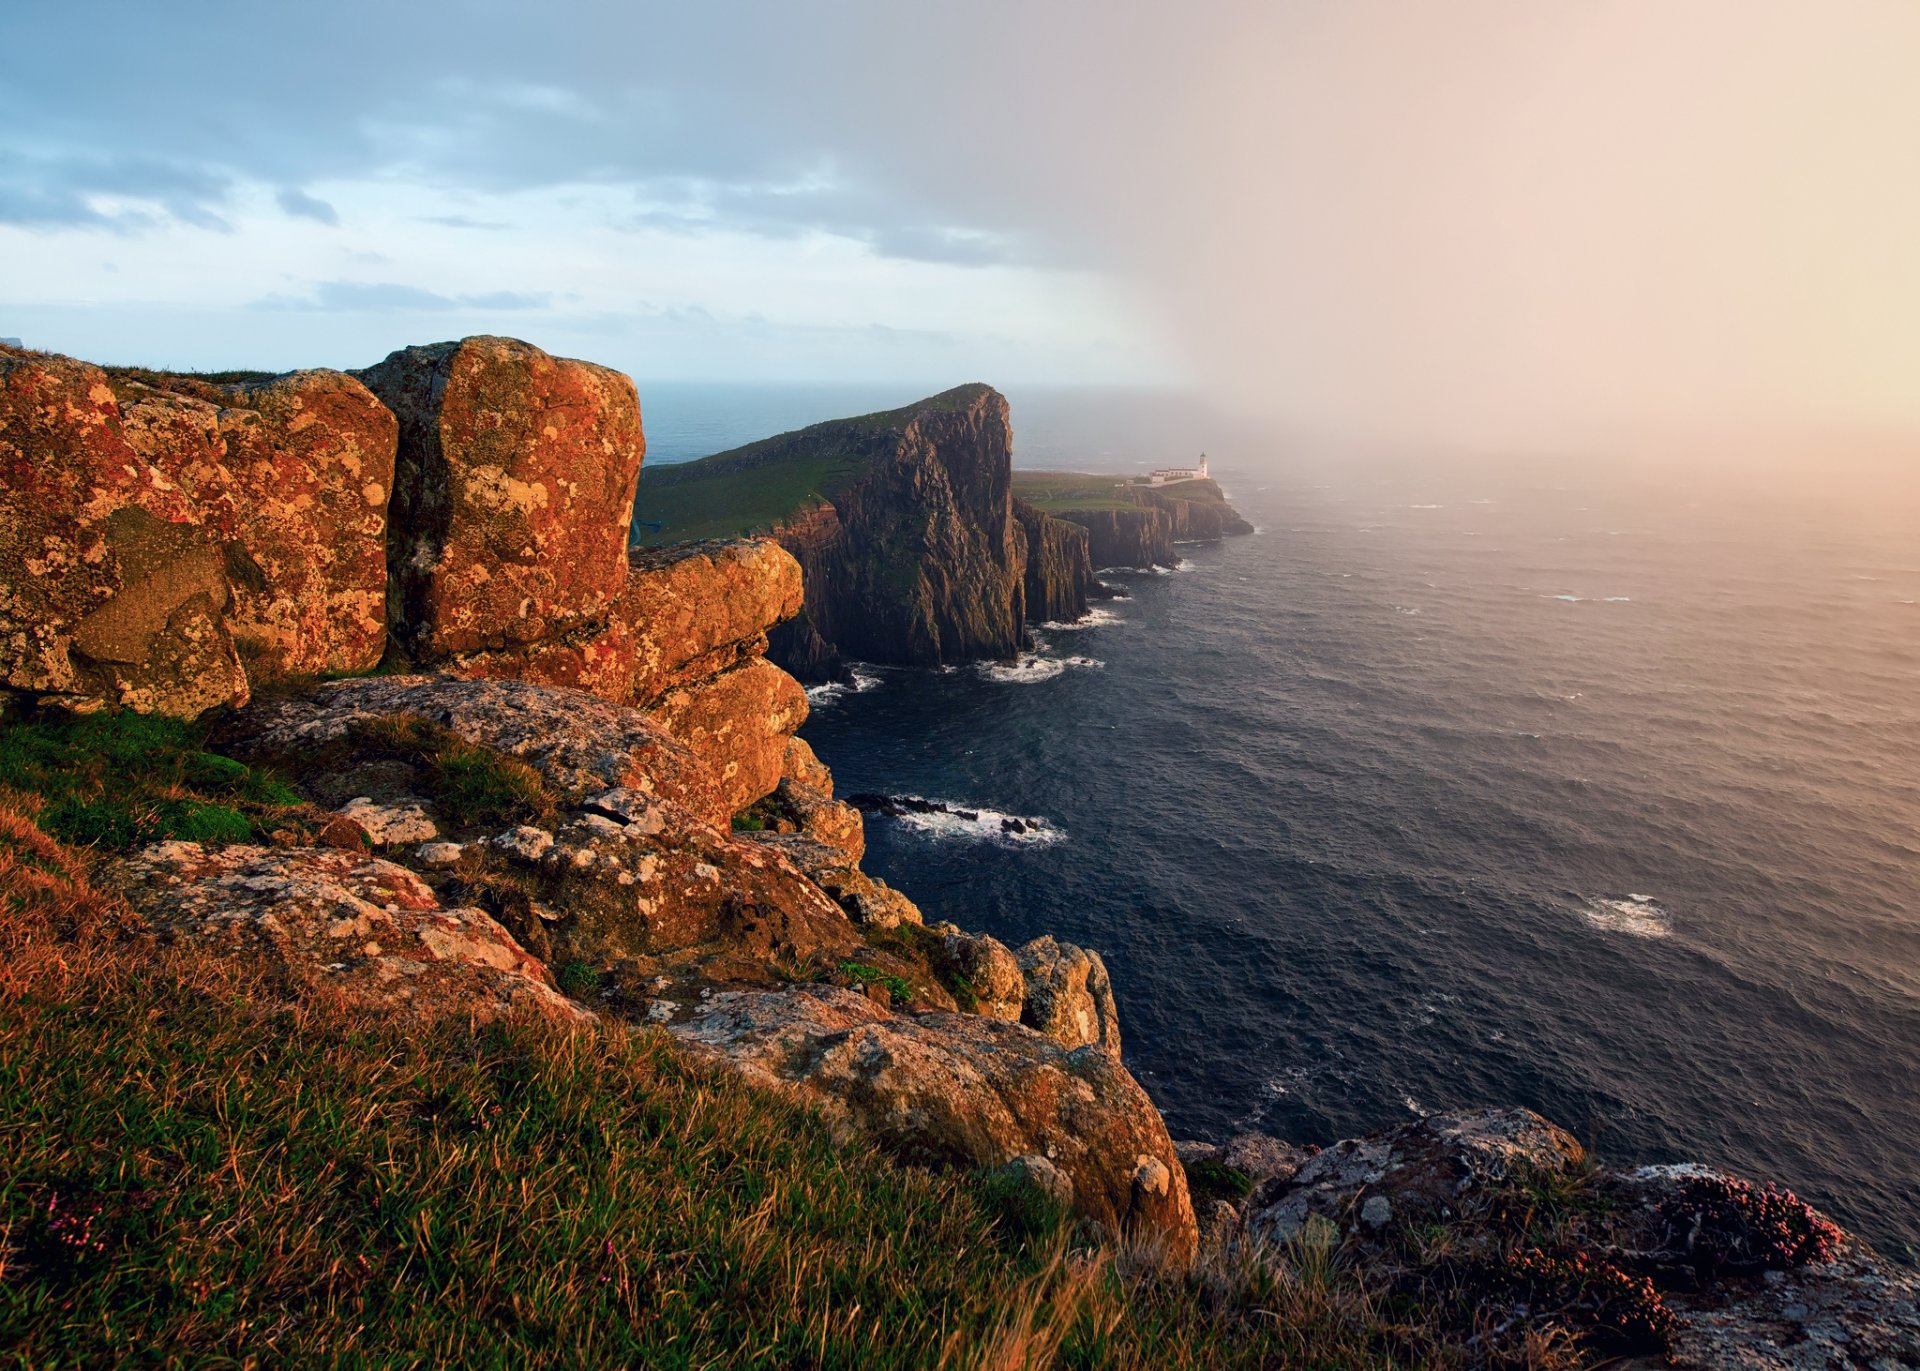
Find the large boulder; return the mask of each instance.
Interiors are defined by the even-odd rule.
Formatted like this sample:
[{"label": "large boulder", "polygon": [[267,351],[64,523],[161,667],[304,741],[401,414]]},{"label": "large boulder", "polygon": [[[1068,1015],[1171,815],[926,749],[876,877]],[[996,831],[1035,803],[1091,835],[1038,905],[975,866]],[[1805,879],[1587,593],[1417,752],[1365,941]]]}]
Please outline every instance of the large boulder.
[{"label": "large boulder", "polygon": [[791,676],[764,658],[752,657],[720,673],[670,689],[650,706],[645,716],[682,743],[708,768],[716,786],[735,812],[771,793],[780,782],[787,743],[806,718],[809,706],[804,688]]},{"label": "large boulder", "polygon": [[634,637],[637,652],[629,699],[644,706],[676,687],[711,676],[765,651],[767,630],[797,614],[802,604],[801,569],[791,554],[771,539],[733,539],[708,541],[632,552],[630,576],[617,613]]},{"label": "large boulder", "polygon": [[101,369],[71,359],[0,350],[0,685],[82,707],[104,703],[190,717],[216,705],[246,702],[248,682],[223,618],[231,596],[223,552],[184,491],[129,444],[113,389]]},{"label": "large boulder", "polygon": [[384,716],[413,715],[530,764],[562,796],[579,799],[619,786],[680,805],[702,821],[726,828],[735,809],[730,791],[716,784],[706,764],[642,713],[576,690],[521,682],[417,675],[367,678],[323,684],[305,698],[270,701],[250,712],[244,746],[259,753],[294,756],[346,739],[356,723]]},{"label": "large boulder", "polygon": [[1018,1024],[967,1014],[895,1015],[862,994],[829,986],[780,991],[716,994],[696,1016],[672,1029],[682,1042],[758,1084],[788,1089],[817,1103],[829,1117],[876,1140],[907,1160],[940,1166],[997,1167],[1037,1155],[1070,1183],[1074,1210],[1112,1235],[1131,1237],[1177,1263],[1192,1259],[1198,1234],[1181,1167],[1158,1113],[1143,1090],[1112,1057],[1096,1048],[1069,1049]]},{"label": "large boulder", "polygon": [[478,337],[404,349],[356,375],[399,417],[399,446],[390,523],[391,627],[416,660],[521,647],[602,620],[625,585],[627,537],[644,444],[637,396],[631,379],[606,367],[553,357],[529,344],[499,337]]},{"label": "large boulder", "polygon": [[1015,954],[1025,984],[1019,1019],[1030,1027],[1069,1047],[1096,1045],[1117,1060],[1121,1054],[1118,1017],[1107,969],[1099,954],[1045,935],[1022,946]]},{"label": "large boulder", "polygon": [[359,671],[378,664],[386,644],[386,519],[394,472],[397,426],[394,417],[362,384],[341,372],[311,371],[231,384],[144,372],[113,374],[128,443],[190,496],[200,517],[223,542],[234,593],[226,619],[253,672],[272,675]]},{"label": "large boulder", "polygon": [[103,876],[164,940],[184,948],[260,964],[289,995],[321,997],[403,1019],[489,1020],[520,1011],[572,1022],[591,1017],[557,991],[544,965],[527,953],[496,921],[477,908],[445,908],[426,884],[406,869],[385,860],[329,848],[273,848],[164,842],[108,865]]}]

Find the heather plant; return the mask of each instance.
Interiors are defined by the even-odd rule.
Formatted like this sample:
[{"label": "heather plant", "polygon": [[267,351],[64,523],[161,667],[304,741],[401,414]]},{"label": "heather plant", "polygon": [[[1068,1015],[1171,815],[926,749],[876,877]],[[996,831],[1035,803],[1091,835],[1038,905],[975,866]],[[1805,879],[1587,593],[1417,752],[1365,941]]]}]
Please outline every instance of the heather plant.
[{"label": "heather plant", "polygon": [[1680,1190],[1660,1203],[1657,1216],[1664,1227],[1664,1248],[1687,1254],[1704,1273],[1783,1269],[1831,1260],[1843,1238],[1843,1232],[1786,1189],[1756,1185],[1731,1176],[1703,1176],[1688,1178]]}]

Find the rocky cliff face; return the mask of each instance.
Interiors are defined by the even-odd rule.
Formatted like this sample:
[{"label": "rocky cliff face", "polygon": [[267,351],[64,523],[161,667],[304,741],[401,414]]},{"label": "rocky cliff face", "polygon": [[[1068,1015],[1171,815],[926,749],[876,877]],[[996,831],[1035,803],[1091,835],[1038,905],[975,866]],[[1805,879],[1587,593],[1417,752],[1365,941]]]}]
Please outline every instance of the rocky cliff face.
[{"label": "rocky cliff face", "polygon": [[[663,520],[662,540],[705,529],[733,510],[735,523],[769,531],[801,563],[806,591],[805,613],[773,637],[773,659],[807,682],[842,678],[845,658],[921,667],[1013,656],[1029,642],[1025,624],[1081,615],[1093,578],[1079,534],[1038,509],[1017,510],[1011,491],[1011,432],[1007,401],[989,387],[973,384],[894,412],[822,424],[660,473],[657,484],[642,483],[640,517]],[[791,489],[787,504],[763,505],[766,490]]]},{"label": "rocky cliff face", "polygon": [[1023,501],[1013,501],[1014,516],[1022,532],[1024,544],[1026,612],[1031,621],[1041,623],[1071,621],[1087,614],[1089,591],[1095,584],[1088,531],[1063,519],[1056,518]]},{"label": "rocky cliff face", "polygon": [[776,532],[802,565],[809,619],[820,636],[842,653],[859,659],[923,666],[1015,655],[1025,642],[1025,570],[1010,501],[1010,428],[1005,398],[977,385],[935,397],[864,441],[874,447],[867,475],[849,486],[832,501],[832,517],[812,510],[793,535]]},{"label": "rocky cliff face", "polygon": [[1252,533],[1252,527],[1232,508],[1216,483],[1210,480],[1194,480],[1163,488],[1135,487],[1128,494],[1136,508],[1061,508],[1050,511],[1059,518],[1088,529],[1091,562],[1096,568],[1171,566],[1180,560],[1174,546],[1177,542],[1202,541]]}]

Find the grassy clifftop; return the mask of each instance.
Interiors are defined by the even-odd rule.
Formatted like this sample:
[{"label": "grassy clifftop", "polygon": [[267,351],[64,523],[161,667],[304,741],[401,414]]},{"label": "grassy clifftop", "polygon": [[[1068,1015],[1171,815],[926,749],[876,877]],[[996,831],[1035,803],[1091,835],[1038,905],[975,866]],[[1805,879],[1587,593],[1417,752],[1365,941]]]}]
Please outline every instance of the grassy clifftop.
[{"label": "grassy clifftop", "polygon": [[211,762],[201,733],[105,715],[87,726],[0,723],[7,756],[35,758],[27,789],[0,789],[0,1354],[8,1365],[204,1364],[329,1366],[1088,1367],[1371,1366],[1429,1360],[1427,1339],[1398,1329],[1322,1251],[1293,1268],[1219,1267],[1172,1279],[1133,1271],[1115,1250],[1080,1244],[1063,1213],[1024,1181],[904,1167],[864,1144],[837,1141],[812,1111],[689,1061],[661,1033],[608,1024],[571,1032],[530,1022],[414,1032],[312,1001],[294,1005],[254,973],[152,944],[94,873],[116,850],[177,825],[107,824],[88,848],[62,845],[76,788],[59,779],[117,768],[164,778],[128,805],[137,816],[166,803],[225,807],[243,819],[279,797]]},{"label": "grassy clifftop", "polygon": [[1127,478],[1108,474],[1017,470],[1013,474],[1013,489],[1015,497],[1048,512],[1134,509],[1142,503],[1133,496],[1136,489],[1188,501],[1224,502],[1218,486],[1209,480],[1192,480],[1155,487],[1122,487]]},{"label": "grassy clifftop", "polygon": [[643,467],[636,501],[634,542],[644,547],[765,530],[819,501],[833,499],[872,470],[873,461],[892,448],[890,440],[918,414],[957,410],[987,388],[976,384],[956,388],[902,408],[816,424],[691,462]]}]

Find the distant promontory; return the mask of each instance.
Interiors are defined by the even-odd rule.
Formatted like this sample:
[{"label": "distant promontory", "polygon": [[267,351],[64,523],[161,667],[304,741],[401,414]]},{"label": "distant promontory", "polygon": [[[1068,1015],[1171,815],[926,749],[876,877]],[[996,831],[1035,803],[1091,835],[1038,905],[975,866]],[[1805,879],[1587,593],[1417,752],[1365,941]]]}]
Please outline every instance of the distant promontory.
[{"label": "distant promontory", "polygon": [[803,614],[774,632],[769,655],[805,682],[845,679],[847,659],[918,667],[1007,658],[1032,645],[1028,625],[1077,618],[1107,592],[1095,575],[1096,567],[1173,565],[1174,542],[1251,531],[1208,479],[1151,487],[1110,476],[1014,472],[1009,407],[1003,394],[972,383],[895,410],[817,424],[693,462],[645,470],[636,503],[635,540],[644,547],[751,531],[775,536],[802,564],[806,597]]}]

